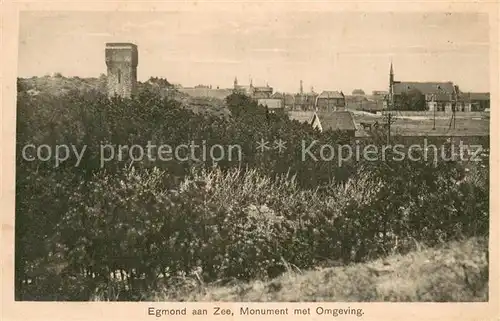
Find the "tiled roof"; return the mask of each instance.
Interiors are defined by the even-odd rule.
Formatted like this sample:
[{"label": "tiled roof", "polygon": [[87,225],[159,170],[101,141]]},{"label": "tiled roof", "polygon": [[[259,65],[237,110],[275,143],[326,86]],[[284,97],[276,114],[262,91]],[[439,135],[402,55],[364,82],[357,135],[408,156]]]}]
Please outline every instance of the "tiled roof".
[{"label": "tiled roof", "polygon": [[335,130],[356,130],[356,127],[352,113],[348,111],[334,111],[336,112],[320,113],[316,114],[319,119],[321,126],[324,130],[330,129]]},{"label": "tiled roof", "polygon": [[470,96],[470,100],[490,100],[490,93],[474,93],[472,92],[468,94]]},{"label": "tiled roof", "polygon": [[459,102],[470,103],[471,101],[469,97],[465,95],[458,97],[457,101]]},{"label": "tiled roof", "polygon": [[252,88],[256,91],[271,91],[274,89],[271,87],[266,87],[261,86],[259,87],[254,87]]},{"label": "tiled roof", "polygon": [[415,89],[419,90],[422,94],[426,95],[431,94],[436,94],[440,93],[445,94],[451,94],[455,92],[454,86],[452,82],[398,82],[394,84],[394,93],[399,94],[410,91],[410,90]]},{"label": "tiled roof", "polygon": [[313,92],[305,92],[301,94],[299,93],[295,94],[295,96],[311,96],[316,97],[320,94]]},{"label": "tiled roof", "polygon": [[332,98],[344,98],[344,95],[341,93],[337,91],[324,91],[317,97],[318,99],[327,98],[325,99]]}]

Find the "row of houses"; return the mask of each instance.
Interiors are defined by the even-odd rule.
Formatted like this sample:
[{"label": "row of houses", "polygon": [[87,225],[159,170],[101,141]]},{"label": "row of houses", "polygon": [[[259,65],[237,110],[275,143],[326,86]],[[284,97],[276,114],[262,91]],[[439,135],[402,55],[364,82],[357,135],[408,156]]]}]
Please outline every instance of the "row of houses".
[{"label": "row of houses", "polygon": [[262,87],[254,87],[251,82],[248,86],[239,86],[235,78],[234,90],[245,93],[254,98],[262,105],[274,110],[279,109],[328,112],[350,110],[359,110],[371,112],[377,112],[389,109],[401,109],[404,97],[416,92],[424,97],[424,110],[448,113],[490,110],[490,93],[482,93],[462,92],[457,85],[450,81],[446,82],[430,82],[398,81],[394,80],[394,70],[391,62],[389,76],[389,91],[373,91],[372,95],[365,95],[363,90],[355,90],[352,95],[348,96],[341,91],[326,90],[318,94],[313,89],[307,93],[303,92],[301,80],[300,92],[295,94],[279,93],[273,93],[273,88],[267,85]]},{"label": "row of houses", "polygon": [[344,111],[346,106],[345,96],[342,92],[336,91],[324,91],[320,94],[312,93],[291,95],[289,94],[276,93],[269,98],[263,98],[257,99],[258,103],[271,109],[276,109],[280,108],[291,110],[301,110],[305,111],[309,110],[326,111]]},{"label": "row of houses", "polygon": [[254,86],[251,79],[249,85],[242,85],[238,83],[238,79],[235,78],[232,91],[245,94],[257,100],[258,103],[273,110],[277,109],[308,110],[336,111],[345,109],[345,97],[343,93],[338,91],[323,91],[322,93],[318,94],[314,92],[307,93],[303,93],[302,86],[302,82],[300,93],[296,94],[274,93],[273,88],[266,84],[266,86]]},{"label": "row of houses", "polygon": [[452,82],[430,82],[396,81],[394,77],[394,70],[391,62],[389,76],[389,91],[373,91],[372,95],[365,95],[363,90],[356,90],[350,95],[346,95],[341,91],[327,90],[317,93],[311,88],[311,92],[304,92],[301,80],[299,93],[294,94],[274,92],[273,88],[267,84],[263,86],[254,86],[251,79],[248,85],[239,84],[236,77],[232,88],[222,89],[199,85],[192,88],[178,88],[178,90],[192,96],[209,97],[223,99],[233,92],[243,93],[253,98],[260,104],[272,110],[280,109],[310,111],[327,111],[360,110],[374,113],[389,109],[401,109],[404,97],[416,92],[421,93],[425,100],[425,110],[448,113],[490,110],[490,93],[481,93],[463,92]]}]

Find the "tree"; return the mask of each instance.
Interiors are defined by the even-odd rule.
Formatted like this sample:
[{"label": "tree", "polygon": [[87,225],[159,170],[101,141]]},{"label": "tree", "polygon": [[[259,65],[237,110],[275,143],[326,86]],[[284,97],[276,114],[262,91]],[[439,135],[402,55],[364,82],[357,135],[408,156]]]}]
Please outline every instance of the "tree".
[{"label": "tree", "polygon": [[235,92],[230,95],[226,97],[225,101],[230,111],[233,116],[237,117],[250,111],[255,111],[258,107],[257,103],[248,96],[244,94]]},{"label": "tree", "polygon": [[23,92],[25,90],[25,86],[21,78],[18,77],[17,80],[17,90],[18,94],[19,92]]},{"label": "tree", "polygon": [[425,101],[425,97],[422,92],[417,89],[412,89],[407,92],[403,92],[400,97],[399,104],[396,104],[395,108],[399,110],[412,111],[422,111],[427,110],[427,106]]},{"label": "tree", "polygon": [[365,92],[361,89],[354,89],[352,93],[352,95],[365,95]]}]

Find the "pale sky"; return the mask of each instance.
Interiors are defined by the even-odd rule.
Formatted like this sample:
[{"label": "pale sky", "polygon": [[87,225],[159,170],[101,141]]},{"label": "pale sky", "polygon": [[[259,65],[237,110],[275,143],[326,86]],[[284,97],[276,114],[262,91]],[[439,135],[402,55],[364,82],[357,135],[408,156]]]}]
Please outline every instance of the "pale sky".
[{"label": "pale sky", "polygon": [[95,77],[106,72],[104,52],[105,42],[131,42],[137,44],[139,52],[138,77],[141,82],[152,76],[167,78],[170,82],[190,86],[201,84],[230,88],[236,75],[240,84],[247,84],[251,76],[254,85],[270,85],[277,91],[298,91],[300,79],[304,84],[304,90],[340,90],[350,94],[354,88],[361,88],[368,93],[374,90],[387,90],[389,65],[393,61],[396,80],[419,81],[453,81],[464,91],[489,91],[489,28],[487,15],[462,13],[399,13],[291,12],[263,11],[257,12],[173,12],[22,12],[20,16],[19,77],[41,76],[58,72],[66,76]]}]

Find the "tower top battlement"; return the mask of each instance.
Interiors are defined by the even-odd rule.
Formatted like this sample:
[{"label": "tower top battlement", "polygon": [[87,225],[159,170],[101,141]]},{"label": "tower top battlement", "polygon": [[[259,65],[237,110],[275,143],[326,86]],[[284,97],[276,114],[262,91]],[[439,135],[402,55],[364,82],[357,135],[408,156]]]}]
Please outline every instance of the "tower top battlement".
[{"label": "tower top battlement", "polygon": [[136,67],[138,63],[138,52],[137,45],[130,43],[122,43],[119,42],[115,43],[106,43],[105,51],[106,61],[107,66],[111,63],[122,63],[120,62],[130,63],[134,67]]},{"label": "tower top battlement", "polygon": [[133,47],[137,48],[137,45],[133,44],[135,43],[125,42],[114,42],[112,43],[106,43],[106,47]]}]

